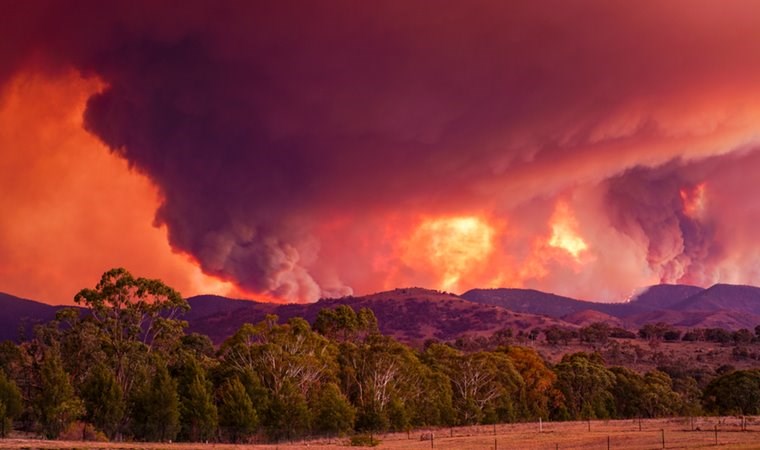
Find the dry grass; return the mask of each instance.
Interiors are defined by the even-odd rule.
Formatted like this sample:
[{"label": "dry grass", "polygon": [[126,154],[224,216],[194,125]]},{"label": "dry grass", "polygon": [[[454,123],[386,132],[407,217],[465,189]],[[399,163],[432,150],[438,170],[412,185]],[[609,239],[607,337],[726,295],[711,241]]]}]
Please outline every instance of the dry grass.
[{"label": "dry grass", "polygon": [[[683,418],[673,419],[635,420],[543,423],[541,433],[538,423],[508,424],[503,425],[463,427],[429,430],[418,430],[408,433],[396,433],[376,436],[383,442],[376,448],[420,450],[427,449],[459,450],[512,449],[538,450],[575,449],[607,449],[609,444],[609,449],[662,449],[663,432],[667,449],[727,448],[732,449],[760,449],[760,417],[750,417],[746,419],[746,431],[741,430],[741,418],[733,417],[718,418]],[[132,443],[103,443],[72,441],[50,441],[23,439],[0,440],[0,449],[89,449],[218,450],[249,449],[273,450],[281,448],[349,449],[346,439],[330,440],[325,439],[275,445],[190,444]],[[420,439],[432,433],[434,437],[433,441]],[[715,428],[717,424],[718,429],[716,446]]]}]

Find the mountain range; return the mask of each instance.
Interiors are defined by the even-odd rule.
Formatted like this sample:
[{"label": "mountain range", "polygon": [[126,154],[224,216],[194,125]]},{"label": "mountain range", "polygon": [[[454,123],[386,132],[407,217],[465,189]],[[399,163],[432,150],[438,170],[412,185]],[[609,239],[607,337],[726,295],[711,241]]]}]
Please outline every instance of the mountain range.
[{"label": "mountain range", "polygon": [[[428,339],[448,341],[464,336],[486,336],[507,328],[517,331],[553,326],[576,327],[602,321],[634,331],[646,323],[665,322],[680,328],[717,327],[734,330],[741,328],[754,329],[760,322],[760,288],[752,286],[717,284],[708,288],[685,285],[658,285],[650,287],[630,301],[619,303],[608,303],[585,301],[529,289],[474,289],[459,295],[419,288],[405,288],[363,296],[326,299],[306,304],[275,304],[205,295],[188,298],[191,309],[183,318],[189,322],[188,331],[206,334],[218,344],[235,332],[242,324],[259,322],[269,314],[275,314],[283,321],[300,316],[312,323],[320,309],[350,304],[356,310],[367,307],[375,313],[382,332],[407,343],[419,344]],[[62,306],[55,306],[0,293],[0,340],[13,339],[29,335],[33,325],[51,320]]]}]

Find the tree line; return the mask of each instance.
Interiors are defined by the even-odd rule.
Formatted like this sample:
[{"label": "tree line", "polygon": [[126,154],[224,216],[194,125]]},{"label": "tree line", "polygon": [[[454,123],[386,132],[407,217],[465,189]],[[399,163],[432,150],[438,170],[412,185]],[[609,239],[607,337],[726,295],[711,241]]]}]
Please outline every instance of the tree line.
[{"label": "tree line", "polygon": [[158,280],[136,278],[122,268],[106,272],[95,288],[82,290],[74,299],[87,310],[67,309],[60,311],[56,320],[36,328],[33,338],[18,344],[8,341],[0,344],[0,435],[5,436],[15,428],[51,438],[159,441],[276,441],[308,436],[408,430],[415,427],[484,424],[545,419],[561,420],[603,418],[655,417],[712,413],[760,414],[760,371],[730,371],[707,382],[682,373],[653,370],[642,375],[624,367],[608,367],[598,352],[566,354],[557,365],[550,365],[532,348],[503,344],[491,350],[467,351],[445,343],[431,342],[417,350],[379,333],[376,318],[370,309],[355,310],[345,305],[320,311],[313,325],[298,317],[281,324],[274,315],[257,324],[246,324],[216,349],[206,335],[185,333],[181,313],[189,307],[179,293]]}]

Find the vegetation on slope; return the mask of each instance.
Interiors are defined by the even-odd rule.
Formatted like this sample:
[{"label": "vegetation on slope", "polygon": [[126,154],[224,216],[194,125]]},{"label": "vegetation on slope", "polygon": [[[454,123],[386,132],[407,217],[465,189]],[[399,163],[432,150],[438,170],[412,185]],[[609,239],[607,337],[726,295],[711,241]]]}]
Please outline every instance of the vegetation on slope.
[{"label": "vegetation on slope", "polygon": [[[134,277],[121,268],[105,273],[96,288],[80,291],[75,300],[89,312],[73,309],[60,311],[56,320],[37,328],[34,338],[19,344],[4,342],[0,347],[0,432],[5,435],[12,427],[52,438],[63,436],[154,441],[218,441],[239,442],[289,439],[309,435],[335,435],[409,429],[413,427],[500,423],[548,418],[563,419],[651,417],[717,412],[724,413],[760,413],[760,381],[756,371],[726,371],[714,380],[696,379],[693,373],[653,370],[642,374],[623,367],[608,367],[600,353],[573,352],[552,366],[534,348],[513,345],[512,334],[503,330],[477,346],[429,341],[423,348],[412,348],[378,332],[377,318],[368,308],[356,311],[346,304],[319,311],[313,325],[298,317],[281,324],[275,315],[255,324],[246,324],[216,349],[207,336],[184,333],[185,323],[176,318],[188,305],[177,292],[159,281]],[[575,338],[590,346],[616,339],[623,331],[595,323],[573,334],[570,330],[551,329],[519,335],[526,342],[532,342],[542,333],[557,346]],[[655,326],[641,329],[641,338],[656,344],[669,331]]]}]

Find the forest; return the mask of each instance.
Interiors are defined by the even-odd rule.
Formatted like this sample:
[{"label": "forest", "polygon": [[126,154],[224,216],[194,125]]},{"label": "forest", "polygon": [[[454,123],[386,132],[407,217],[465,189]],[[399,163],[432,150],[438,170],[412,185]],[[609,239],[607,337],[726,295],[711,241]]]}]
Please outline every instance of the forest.
[{"label": "forest", "polygon": [[[628,368],[607,365],[599,352],[568,353],[556,364],[547,363],[533,348],[505,343],[490,349],[467,349],[453,344],[429,341],[421,348],[413,348],[379,333],[376,318],[370,309],[355,310],[346,305],[321,311],[312,325],[299,317],[280,324],[276,315],[256,324],[246,324],[217,348],[204,334],[186,334],[182,314],[189,306],[179,293],[159,280],[136,278],[122,268],[106,272],[94,289],[80,290],[74,301],[86,309],[63,309],[54,321],[36,327],[34,335],[18,343],[6,341],[0,347],[0,437],[18,431],[50,438],[151,441],[274,442],[308,436],[336,436],[356,433],[410,430],[414,428],[543,420],[656,417],[714,414],[760,414],[760,370],[719,370],[715,376],[705,377],[674,368],[638,373]],[[665,334],[663,330],[649,329],[645,332]]]}]

